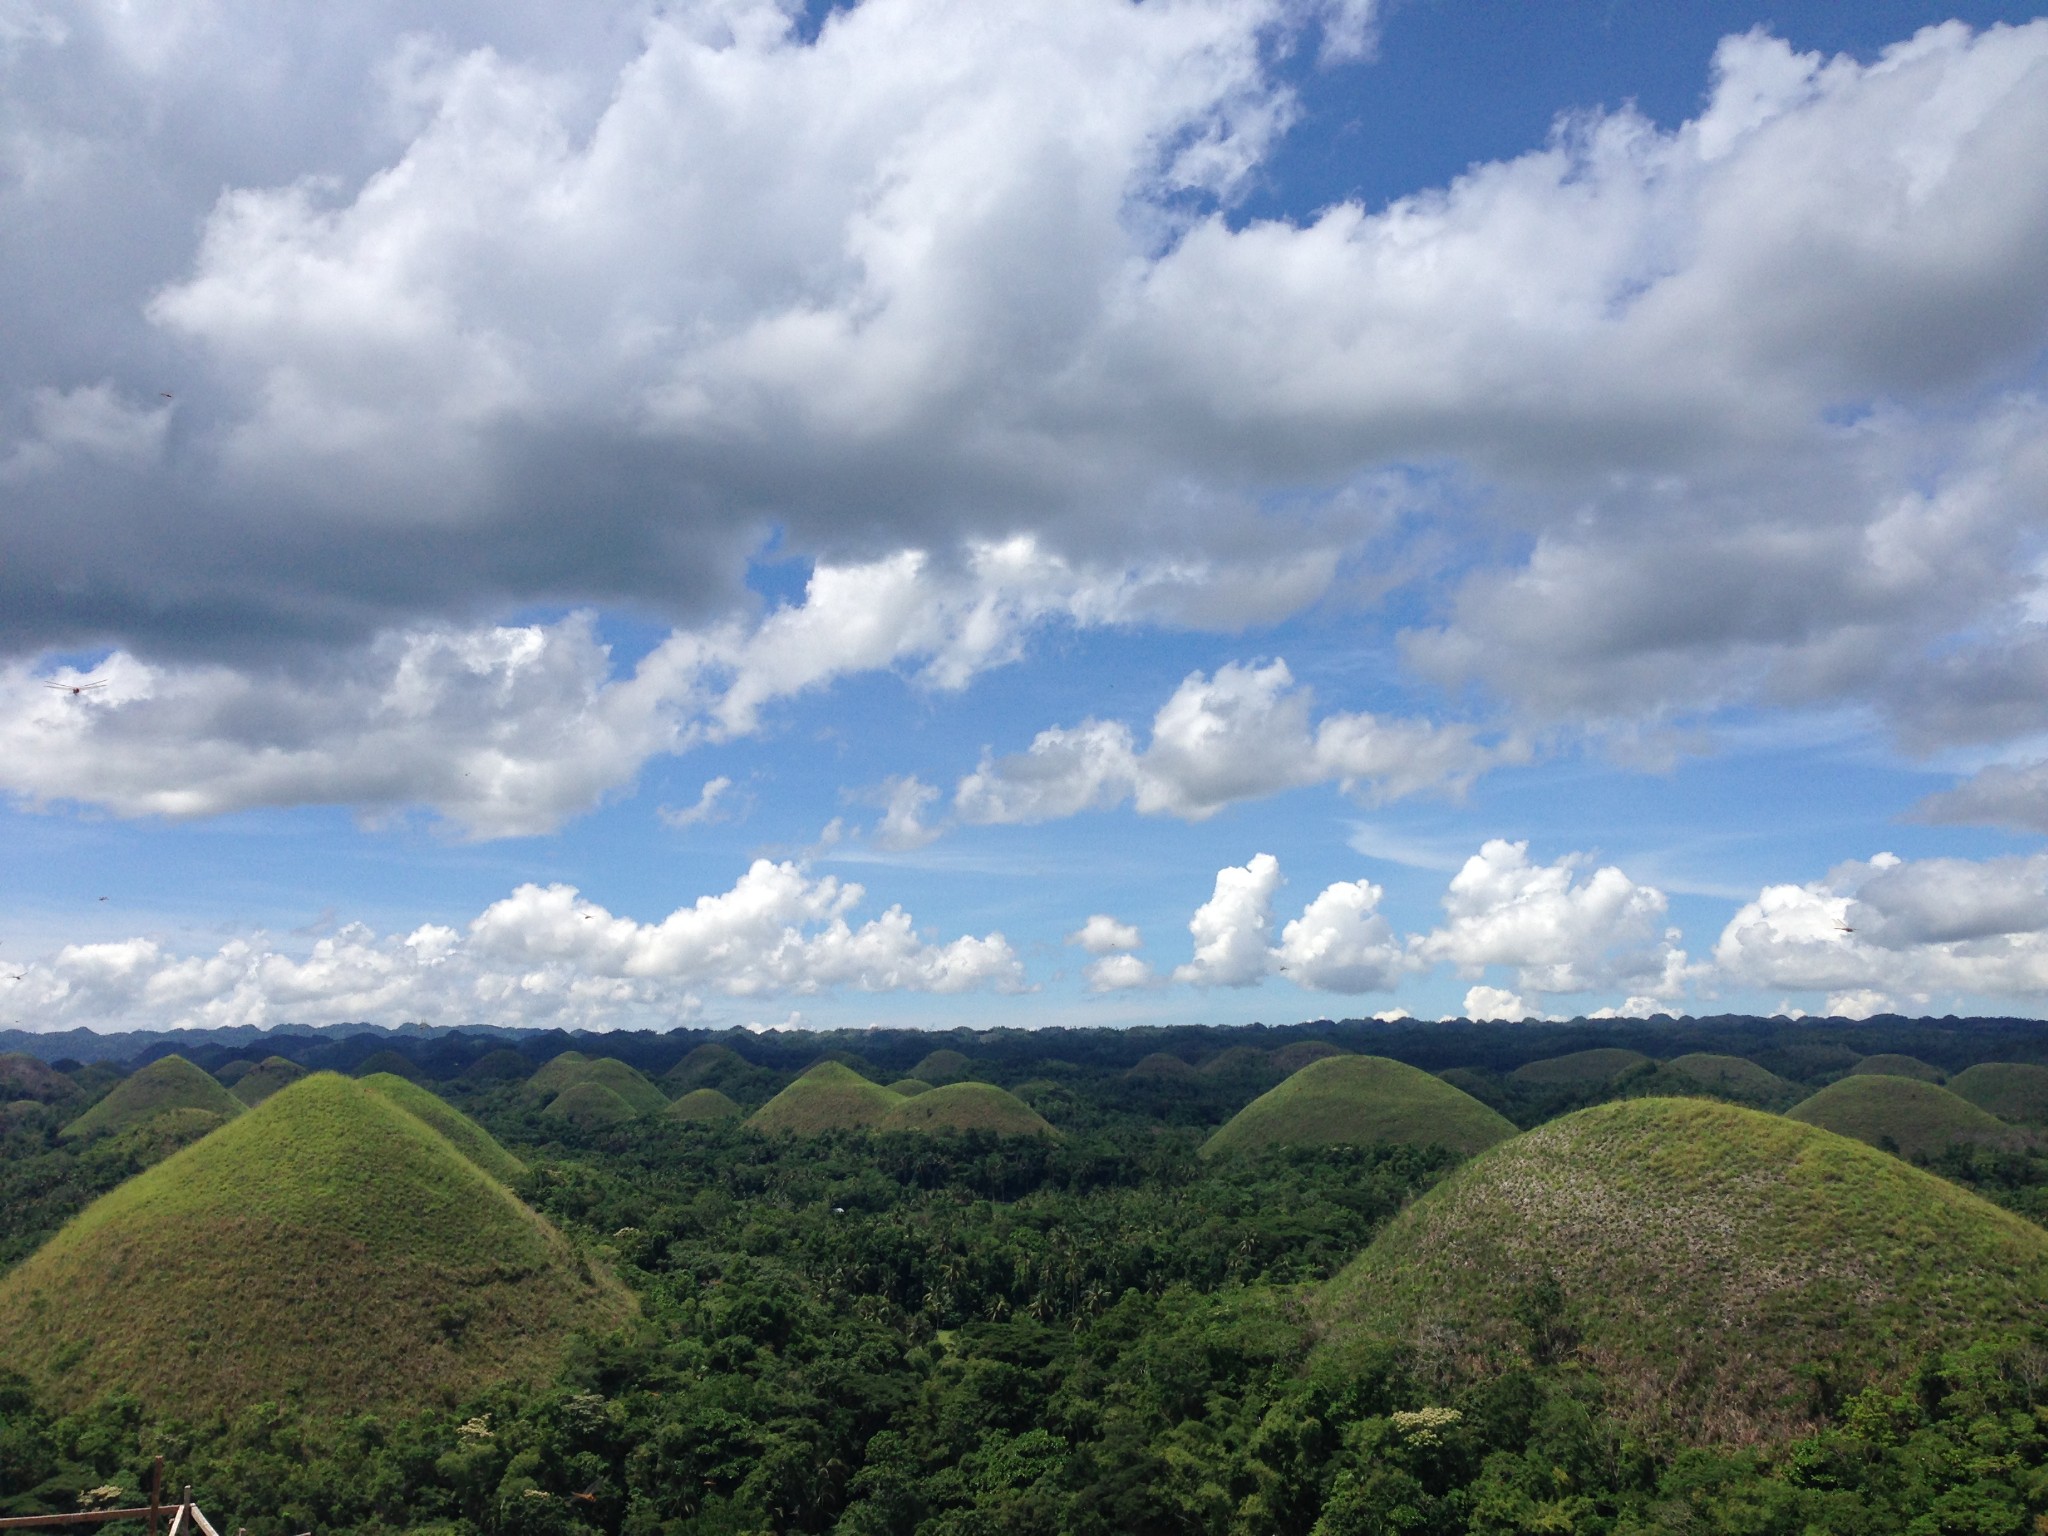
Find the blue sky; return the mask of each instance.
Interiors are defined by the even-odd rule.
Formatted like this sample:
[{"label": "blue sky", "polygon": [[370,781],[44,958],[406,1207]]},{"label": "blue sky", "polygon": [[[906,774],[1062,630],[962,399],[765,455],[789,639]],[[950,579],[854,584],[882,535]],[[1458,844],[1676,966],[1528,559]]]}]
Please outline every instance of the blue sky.
[{"label": "blue sky", "polygon": [[551,1024],[1062,1024],[1770,1010],[2039,1013],[2048,994],[2044,354],[2048,324],[2048,26],[2037,8],[1443,3],[973,6],[890,0],[796,21],[769,5],[423,7],[393,0],[312,25],[259,7],[26,6],[0,32],[9,161],[0,170],[0,372],[0,557],[1,1023],[50,1028],[372,1019]]}]

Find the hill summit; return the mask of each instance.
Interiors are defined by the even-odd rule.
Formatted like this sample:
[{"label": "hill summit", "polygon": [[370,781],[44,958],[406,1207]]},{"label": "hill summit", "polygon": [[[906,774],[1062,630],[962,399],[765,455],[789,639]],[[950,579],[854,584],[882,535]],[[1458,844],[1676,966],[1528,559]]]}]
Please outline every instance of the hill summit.
[{"label": "hill summit", "polygon": [[0,1356],[28,1374],[56,1403],[75,1408],[110,1390],[129,1390],[153,1406],[233,1412],[238,1405],[270,1400],[317,1412],[446,1403],[494,1382],[541,1379],[558,1367],[575,1330],[615,1326],[634,1309],[619,1283],[585,1265],[562,1236],[448,1140],[376,1086],[323,1072],[298,1082],[96,1201],[0,1283]]},{"label": "hill summit", "polygon": [[1325,1291],[1319,1305],[1328,1349],[1368,1335],[1411,1341],[1446,1375],[1484,1375],[1532,1360],[1574,1358],[1593,1368],[1614,1409],[1641,1432],[1676,1432],[1693,1443],[1770,1441],[1809,1430],[1824,1410],[1819,1388],[1839,1400],[1872,1383],[1896,1387],[1927,1350],[2028,1331],[2048,1300],[2048,1232],[1924,1171],[1848,1138],[1777,1116],[1702,1099],[1648,1099],[1613,1102],[1552,1121],[1482,1154],[1411,1205]]},{"label": "hill summit", "polygon": [[1201,1149],[1205,1156],[1272,1145],[1372,1144],[1381,1142],[1446,1146],[1457,1152],[1473,1153],[1516,1133],[1512,1122],[1457,1087],[1416,1068],[1386,1058],[1348,1055],[1316,1059],[1252,1102],[1217,1131]]},{"label": "hill summit", "polygon": [[143,1067],[117,1083],[104,1098],[62,1130],[63,1137],[73,1140],[123,1132],[171,1110],[199,1110],[229,1119],[243,1112],[244,1106],[206,1072],[178,1055],[168,1055]]}]

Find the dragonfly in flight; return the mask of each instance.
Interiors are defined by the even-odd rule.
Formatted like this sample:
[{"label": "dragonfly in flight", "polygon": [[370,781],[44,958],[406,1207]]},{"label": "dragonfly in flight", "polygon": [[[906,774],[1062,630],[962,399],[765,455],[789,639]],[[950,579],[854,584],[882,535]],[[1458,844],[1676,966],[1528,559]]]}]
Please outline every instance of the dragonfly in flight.
[{"label": "dragonfly in flight", "polygon": [[53,681],[45,681],[46,687],[75,696],[79,696],[91,691],[106,687],[110,680],[103,679],[80,683],[68,683]]}]

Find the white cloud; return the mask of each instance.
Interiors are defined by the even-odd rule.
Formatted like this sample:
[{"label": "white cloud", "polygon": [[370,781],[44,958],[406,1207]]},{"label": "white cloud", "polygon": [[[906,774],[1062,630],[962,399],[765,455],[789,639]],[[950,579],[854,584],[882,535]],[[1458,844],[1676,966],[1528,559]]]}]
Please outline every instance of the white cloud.
[{"label": "white cloud", "polygon": [[1142,941],[1140,931],[1135,925],[1123,922],[1107,914],[1092,914],[1078,930],[1068,936],[1067,942],[1078,946],[1090,954],[1098,956],[1140,948]]},{"label": "white cloud", "polygon": [[289,949],[261,933],[230,940],[212,953],[177,955],[148,938],[64,947],[48,959],[30,962],[8,999],[26,1028],[151,1027],[418,1019],[442,1023],[511,1022],[572,1028],[658,1024],[701,1015],[704,993],[747,999],[840,991],[954,993],[983,989],[1010,991],[1023,987],[1023,967],[1001,933],[939,941],[923,937],[900,906],[856,926],[849,916],[865,897],[862,887],[764,860],[756,862],[733,887],[647,924],[612,914],[568,886],[521,886],[459,930],[437,924],[386,937],[353,923],[301,950]]},{"label": "white cloud", "polygon": [[1523,1022],[1534,1015],[1533,1010],[1520,996],[1510,991],[1483,984],[1472,986],[1465,995],[1462,1016],[1473,1021]]},{"label": "white cloud", "polygon": [[679,809],[663,807],[658,810],[658,814],[664,823],[677,829],[722,820],[727,813],[723,808],[725,797],[732,787],[733,782],[729,777],[721,775],[705,781],[698,799],[693,805]]},{"label": "white cloud", "polygon": [[1731,918],[1716,944],[1715,960],[1723,976],[1740,984],[1830,993],[1827,1011],[1857,1017],[1892,1009],[1894,997],[1921,1008],[1937,997],[1978,996],[2036,999],[2048,994],[2048,853],[1972,861],[1947,858],[1907,861],[1881,853],[1869,860],[1844,863],[1816,882],[1768,886]]},{"label": "white cloud", "polygon": [[869,840],[878,848],[889,851],[910,850],[927,845],[939,836],[939,830],[924,822],[924,811],[941,794],[937,788],[923,783],[914,776],[890,778],[882,786],[884,813],[869,835]]},{"label": "white cloud", "polygon": [[1140,813],[1203,820],[1232,803],[1330,781],[1384,800],[1430,790],[1457,794],[1495,763],[1526,758],[1524,744],[1483,745],[1469,727],[1337,712],[1312,721],[1313,691],[1296,685],[1284,660],[1261,665],[1225,664],[1213,676],[1191,673],[1154,716],[1149,746],[1140,753],[1128,725],[1089,719],[1077,727],[1044,729],[1025,752],[1000,758],[987,754],[978,768],[959,782],[953,799],[957,816],[969,824],[1035,823],[1132,802]]},{"label": "white cloud", "polygon": [[1125,953],[1104,955],[1083,968],[1090,990],[1100,993],[1131,989],[1150,985],[1154,979],[1150,966],[1137,956]]},{"label": "white cloud", "polygon": [[1240,987],[1256,984],[1271,970],[1273,960],[1269,944],[1272,900],[1282,878],[1276,857],[1260,852],[1244,866],[1228,867],[1218,872],[1212,897],[1197,909],[1188,927],[1196,942],[1192,960],[1176,969],[1172,979],[1186,983]]},{"label": "white cloud", "polygon": [[1333,883],[1310,902],[1301,916],[1285,925],[1277,954],[1279,968],[1299,986],[1344,994],[1391,990],[1407,968],[1402,947],[1386,918],[1377,909],[1384,890],[1368,881]]},{"label": "white cloud", "polygon": [[1686,957],[1664,925],[1667,903],[1662,891],[1634,882],[1615,866],[1600,867],[1582,879],[1584,857],[1571,853],[1546,866],[1531,863],[1527,843],[1490,839],[1454,876],[1443,900],[1448,922],[1415,942],[1415,957],[1424,963],[1447,963],[1472,976],[1490,964],[1514,967],[1521,992],[1578,993],[1623,982],[1653,981],[1658,992],[1683,986]]}]

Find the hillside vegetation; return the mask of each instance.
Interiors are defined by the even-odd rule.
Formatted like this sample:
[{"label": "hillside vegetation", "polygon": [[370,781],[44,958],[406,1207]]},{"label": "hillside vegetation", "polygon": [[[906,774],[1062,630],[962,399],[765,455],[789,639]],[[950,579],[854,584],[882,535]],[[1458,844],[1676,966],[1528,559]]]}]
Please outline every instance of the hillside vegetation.
[{"label": "hillside vegetation", "polygon": [[234,1097],[247,1106],[254,1107],[284,1087],[308,1075],[304,1067],[282,1056],[271,1056],[238,1075],[231,1087]]},{"label": "hillside vegetation", "polygon": [[1935,1157],[1954,1144],[2014,1150],[2024,1145],[2026,1135],[1943,1087],[1908,1077],[1851,1074],[1825,1087],[1787,1111],[1788,1117],[1911,1157]]},{"label": "hillside vegetation", "polygon": [[1801,1091],[1796,1086],[1753,1061],[1733,1055],[1694,1052],[1677,1056],[1665,1065],[1695,1080],[1703,1087],[1720,1094],[1764,1102],[1789,1101]]},{"label": "hillside vegetation", "polygon": [[1380,1057],[1342,1056],[1316,1060],[1255,1100],[1224,1125],[1202,1146],[1204,1156],[1271,1146],[1399,1144],[1442,1147],[1470,1154],[1516,1133],[1514,1125],[1498,1113],[1447,1082],[1404,1064]]},{"label": "hillside vegetation", "polygon": [[940,1048],[926,1054],[907,1075],[935,1085],[941,1085],[963,1079],[973,1072],[973,1061],[962,1052],[949,1048]]},{"label": "hillside vegetation", "polygon": [[71,1097],[79,1091],[74,1082],[35,1057],[17,1053],[0,1054],[0,1101],[30,1099],[48,1103]]},{"label": "hillside vegetation", "polygon": [[691,1090],[669,1104],[662,1113],[669,1119],[686,1122],[714,1122],[740,1119],[742,1112],[738,1104],[717,1089],[705,1087]]},{"label": "hillside vegetation", "polygon": [[1019,1099],[999,1087],[983,1083],[963,1082],[933,1088],[921,1094],[905,1097],[887,1111],[875,1128],[886,1131],[957,1132],[982,1131],[996,1134],[1050,1136],[1057,1135],[1050,1123]]},{"label": "hillside vegetation", "polygon": [[162,1057],[121,1080],[95,1105],[64,1128],[63,1137],[74,1140],[115,1133],[137,1126],[168,1110],[196,1109],[231,1118],[242,1112],[245,1106],[207,1073],[178,1055]]},{"label": "hillside vegetation", "polygon": [[2048,1067],[2022,1063],[1983,1063],[1964,1070],[1946,1084],[1950,1092],[2008,1123],[2031,1126],[2048,1126]]},{"label": "hillside vegetation", "polygon": [[828,1131],[871,1129],[879,1125],[892,1109],[905,1100],[900,1095],[865,1078],[840,1061],[820,1061],[755,1112],[746,1123],[758,1130],[806,1135]]},{"label": "hillside vegetation", "polygon": [[1650,1064],[1651,1058],[1640,1052],[1620,1048],[1602,1047],[1529,1062],[1515,1069],[1510,1075],[1514,1081],[1534,1085],[1562,1085],[1606,1082],[1626,1072]]},{"label": "hillside vegetation", "polygon": [[594,1080],[573,1081],[551,1100],[542,1111],[543,1118],[564,1121],[585,1129],[617,1125],[640,1118],[642,1112],[609,1086]]},{"label": "hillside vegetation", "polygon": [[376,1092],[444,1136],[460,1152],[493,1178],[510,1185],[526,1172],[525,1164],[502,1146],[488,1131],[430,1090],[410,1080],[391,1074],[377,1074],[361,1079],[364,1086]]},{"label": "hillside vegetation", "polygon": [[1908,1055],[1893,1053],[1882,1053],[1861,1058],[1849,1071],[1849,1075],[1884,1075],[1910,1078],[1932,1083],[1943,1083],[1946,1075],[1937,1067]]},{"label": "hillside vegetation", "polygon": [[1443,1370],[1466,1376],[1575,1357],[1594,1369],[1616,1413],[1640,1431],[1727,1443],[1780,1438],[1812,1426],[1826,1405],[1872,1382],[1896,1387],[1928,1350],[2031,1329],[2048,1300],[2048,1233],[1933,1176],[1846,1138],[1792,1120],[1700,1099],[1637,1099],[1587,1109],[1534,1129],[1480,1156],[1403,1212],[1325,1292],[1318,1305],[1332,1350],[1371,1336],[1424,1341]]},{"label": "hillside vegetation", "polygon": [[0,1284],[0,1354],[60,1403],[80,1405],[115,1387],[160,1405],[237,1407],[257,1400],[352,1411],[446,1401],[495,1381],[542,1379],[559,1365],[575,1329],[612,1327],[633,1310],[617,1282],[588,1269],[557,1232],[432,1129],[373,1088],[326,1072],[309,1077],[97,1200]]}]

